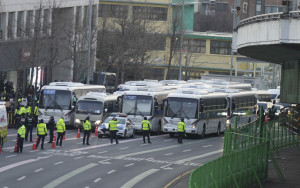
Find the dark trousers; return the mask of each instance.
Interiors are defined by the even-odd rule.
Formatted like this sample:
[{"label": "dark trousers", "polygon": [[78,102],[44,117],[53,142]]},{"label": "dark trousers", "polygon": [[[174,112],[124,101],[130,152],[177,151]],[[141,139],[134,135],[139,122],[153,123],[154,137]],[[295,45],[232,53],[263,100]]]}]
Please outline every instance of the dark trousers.
[{"label": "dark trousers", "polygon": [[28,141],[28,133],[30,137],[30,142],[32,142],[32,133],[33,129],[32,125],[28,125],[30,126],[26,126],[26,132],[25,137],[25,141]]},{"label": "dark trousers", "polygon": [[63,133],[58,133],[56,144],[56,146],[58,146],[58,142],[61,147],[62,145]]},{"label": "dark trousers", "polygon": [[52,143],[53,141],[54,133],[54,129],[49,129],[50,134],[50,138],[49,143]]},{"label": "dark trousers", "polygon": [[146,135],[148,139],[148,143],[150,143],[150,131],[146,130],[143,130],[143,140],[145,144],[145,137]]},{"label": "dark trousers", "polygon": [[85,139],[87,136],[87,142],[86,142],[89,146],[89,139],[91,131],[89,130],[84,130],[83,143],[84,145],[85,143]]},{"label": "dark trousers", "polygon": [[41,145],[41,149],[44,149],[43,145],[44,146],[45,135],[38,135],[38,138],[36,146],[37,149],[40,142],[41,138],[42,140]]},{"label": "dark trousers", "polygon": [[184,132],[178,132],[178,143],[182,143],[183,135],[184,137]]},{"label": "dark trousers", "polygon": [[116,144],[120,143],[118,141],[117,135],[117,131],[110,131],[111,137],[111,143],[113,143],[113,138],[115,138],[116,142]]},{"label": "dark trousers", "polygon": [[17,146],[17,152],[22,152],[23,148],[23,146],[24,138],[18,137]]}]

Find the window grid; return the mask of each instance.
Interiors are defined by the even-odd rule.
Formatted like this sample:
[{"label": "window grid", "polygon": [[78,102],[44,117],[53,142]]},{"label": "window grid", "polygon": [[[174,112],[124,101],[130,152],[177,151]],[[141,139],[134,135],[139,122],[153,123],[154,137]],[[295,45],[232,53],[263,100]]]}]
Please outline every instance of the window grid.
[{"label": "window grid", "polygon": [[217,54],[230,55],[231,53],[231,41],[221,41],[211,40],[210,53],[213,54]]},{"label": "window grid", "polygon": [[143,18],[144,19],[148,20],[163,21],[167,21],[167,15],[168,9],[166,8],[152,7],[138,6],[134,6],[133,9],[133,17],[137,19]]}]

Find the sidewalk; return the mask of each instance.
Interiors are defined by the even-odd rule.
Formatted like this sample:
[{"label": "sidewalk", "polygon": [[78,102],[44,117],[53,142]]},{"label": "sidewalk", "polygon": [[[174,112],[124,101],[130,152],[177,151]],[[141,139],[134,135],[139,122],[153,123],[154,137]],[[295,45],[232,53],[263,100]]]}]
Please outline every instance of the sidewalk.
[{"label": "sidewalk", "polygon": [[[277,163],[282,173],[285,180],[284,182],[281,182],[279,178],[272,162],[273,161],[269,161],[269,168],[268,179],[262,182],[263,188],[299,188],[300,186],[300,150],[296,146],[292,146],[292,147],[279,150],[279,155],[276,154],[278,153],[273,153]],[[184,176],[183,176],[176,181],[171,184],[168,188],[187,188],[188,186],[190,173]],[[255,188],[260,186],[256,186],[252,188]]]},{"label": "sidewalk", "polygon": [[282,173],[284,178],[284,182],[281,182],[272,162],[270,160],[269,164],[269,168],[268,179],[263,182],[263,188],[299,188],[300,186],[300,150],[296,146],[292,146],[292,147],[279,150],[279,155],[277,155],[275,151],[275,153],[273,153],[277,163]]}]

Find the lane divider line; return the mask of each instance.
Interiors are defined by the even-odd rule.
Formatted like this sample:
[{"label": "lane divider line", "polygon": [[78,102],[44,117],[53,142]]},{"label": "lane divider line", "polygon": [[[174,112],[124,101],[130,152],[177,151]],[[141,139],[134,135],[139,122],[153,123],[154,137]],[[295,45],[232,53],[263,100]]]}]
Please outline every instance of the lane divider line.
[{"label": "lane divider line", "polygon": [[98,178],[94,180],[94,183],[96,183],[102,179],[100,178]]},{"label": "lane divider line", "polygon": [[107,174],[111,174],[115,172],[117,170],[112,170],[107,173]]},{"label": "lane divider line", "polygon": [[18,180],[17,178],[18,181],[22,180],[26,178],[26,176],[24,176],[20,177]]},{"label": "lane divider line", "polygon": [[175,178],[166,185],[162,188],[169,188],[170,186],[171,185],[176,181],[182,177],[183,177],[192,172],[192,171],[195,169],[191,170],[182,174],[179,176]]},{"label": "lane divider line", "polygon": [[130,188],[132,187],[142,180],[148,176],[149,176],[154,173],[160,170],[161,169],[151,169],[147,171],[146,171],[130,180],[131,181],[126,182],[125,184],[120,187],[122,188]]},{"label": "lane divider line", "polygon": [[213,146],[211,145],[202,146],[204,147],[204,148]]},{"label": "lane divider line", "polygon": [[134,165],[136,163],[132,163],[125,165],[125,167],[128,167]]},{"label": "lane divider line", "polygon": [[35,172],[39,172],[43,170],[43,168],[41,168],[34,171]]},{"label": "lane divider line", "polygon": [[89,170],[89,169],[94,167],[98,165],[99,164],[93,163],[91,163],[87,165],[79,168],[68,173],[61,177],[54,180],[48,184],[43,187],[44,188],[53,188],[57,186],[71,178],[85,171]]},{"label": "lane divider line", "polygon": [[54,165],[62,164],[63,162],[64,161],[59,161],[61,162],[54,163]]}]

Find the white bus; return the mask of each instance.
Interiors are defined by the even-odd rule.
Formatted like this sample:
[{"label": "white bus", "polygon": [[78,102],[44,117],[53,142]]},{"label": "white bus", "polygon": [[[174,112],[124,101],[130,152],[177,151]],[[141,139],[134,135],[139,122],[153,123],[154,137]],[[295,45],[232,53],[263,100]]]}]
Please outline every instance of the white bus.
[{"label": "white bus", "polygon": [[168,95],[167,100],[167,104],[165,112],[165,121],[163,129],[165,133],[169,133],[171,138],[178,132],[177,127],[178,123],[183,117],[186,125],[186,133],[192,135],[201,135],[202,138],[207,134],[216,133],[220,136],[220,133],[225,131],[226,126],[227,114],[227,94],[223,93],[210,93],[205,90],[197,90],[193,89],[185,90],[178,90],[177,93],[172,93]]},{"label": "white bus", "polygon": [[135,131],[141,131],[141,124],[145,116],[150,121],[152,128],[152,132],[158,133],[162,132],[163,113],[163,101],[167,96],[171,92],[175,91],[174,87],[162,87],[160,88],[141,88],[142,91],[125,91],[122,96],[121,101],[121,112],[127,114],[129,118],[135,126]]},{"label": "white bus", "polygon": [[73,114],[74,106],[73,99],[75,96],[78,98],[85,95],[89,92],[100,92],[105,93],[106,91],[105,87],[101,85],[85,85],[81,83],[67,82],[54,82],[47,85],[42,87],[42,88],[39,100],[39,119],[43,119],[47,123],[52,115],[57,123],[60,117],[63,117],[66,124],[67,125],[73,126],[74,120],[74,112]]},{"label": "white bus", "polygon": [[238,123],[237,121],[238,126],[240,126],[248,123],[255,120],[257,117],[256,113],[257,109],[257,100],[256,96],[254,92],[234,92],[232,93],[228,93],[228,100],[229,104],[228,113],[229,122],[233,127],[234,121],[234,117],[238,116]]},{"label": "white bus", "polygon": [[86,118],[88,116],[90,117],[90,121],[93,128],[94,127],[100,125],[109,115],[110,113],[114,112],[118,112],[119,110],[118,97],[121,95],[114,95],[116,94],[109,95],[102,93],[95,92],[91,92],[86,95],[79,98],[77,104],[76,102],[75,111],[75,121],[74,125],[78,128],[82,128],[83,122]]}]

